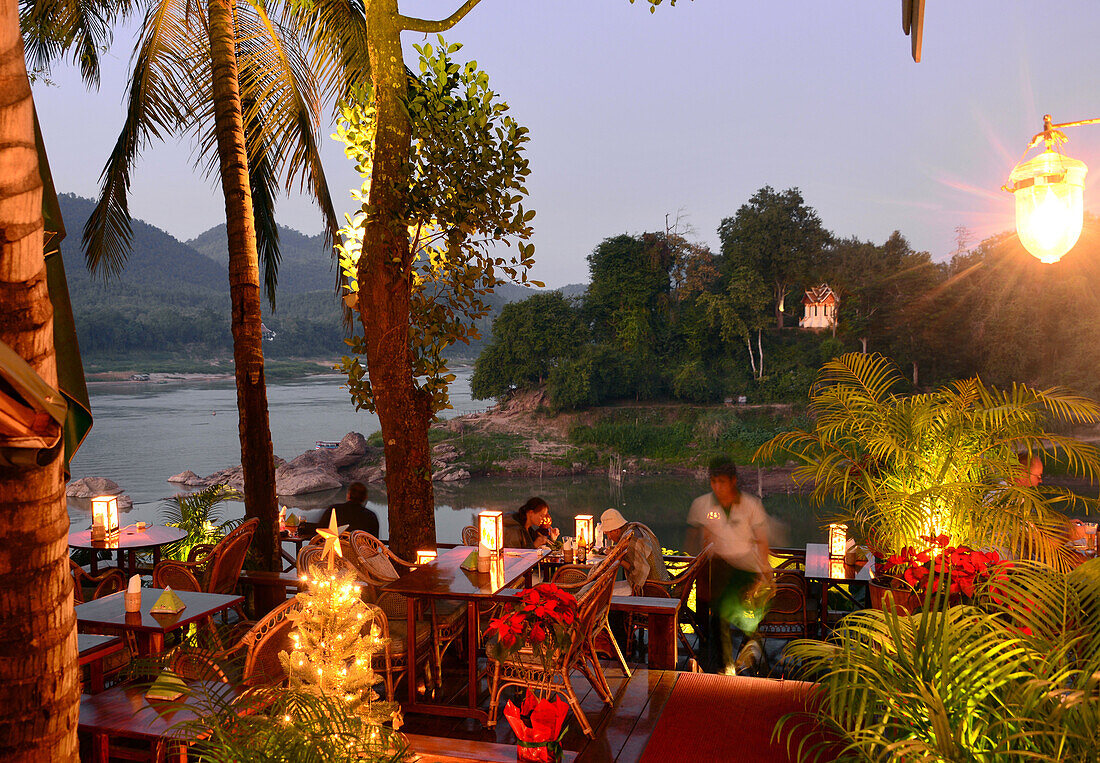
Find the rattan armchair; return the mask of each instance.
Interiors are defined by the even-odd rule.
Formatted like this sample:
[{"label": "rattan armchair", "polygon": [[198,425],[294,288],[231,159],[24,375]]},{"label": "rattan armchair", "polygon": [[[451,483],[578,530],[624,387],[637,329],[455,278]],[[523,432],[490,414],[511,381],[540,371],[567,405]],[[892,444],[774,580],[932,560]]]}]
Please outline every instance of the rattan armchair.
[{"label": "rattan armchair", "polygon": [[[391,620],[400,621],[407,631],[407,610],[408,600],[406,596],[382,590],[384,586],[400,577],[394,563],[411,569],[417,567],[414,563],[396,556],[377,538],[364,531],[355,531],[350,536],[351,555],[371,593],[371,601],[381,607]],[[466,630],[466,604],[459,602],[433,600],[430,602],[429,615],[432,638],[432,659],[436,685],[440,685],[442,676],[442,660],[446,651]]]},{"label": "rattan armchair", "polygon": [[[246,553],[259,524],[259,519],[252,518],[237,526],[212,547],[207,544],[200,544],[192,549],[186,562],[171,560],[162,561],[153,569],[153,587],[160,588],[171,586],[174,590],[226,594],[232,594],[236,589]],[[239,604],[235,608],[241,618],[245,618],[243,610]]]},{"label": "rattan armchair", "polygon": [[811,620],[807,611],[807,586],[804,574],[800,572],[776,570],[774,578],[774,589],[767,613],[758,625],[757,633],[765,638],[780,639],[809,638]]},{"label": "rattan armchair", "polygon": [[[566,590],[578,590],[588,581],[593,570],[585,565],[565,565],[555,572],[550,582]],[[630,678],[632,674],[610,627],[607,612],[594,630],[592,642],[588,645],[594,656],[597,650],[596,638],[602,633],[606,634],[613,651],[613,656],[617,658],[626,676]]]},{"label": "rattan armchair", "polygon": [[577,600],[577,614],[571,630],[571,639],[568,645],[554,655],[550,665],[544,665],[529,649],[522,649],[506,661],[490,658],[492,670],[489,727],[495,726],[499,716],[501,692],[508,686],[520,686],[532,690],[545,690],[562,695],[569,704],[585,735],[594,739],[594,733],[572,686],[571,673],[578,669],[606,703],[611,704],[613,700],[597,660],[594,667],[590,662],[590,645],[610,605],[614,577],[618,567],[616,562],[586,584],[582,593]]},{"label": "rattan armchair", "polygon": [[[678,599],[676,626],[677,637],[687,650],[692,660],[696,656],[682,628],[686,619],[698,631],[701,625],[688,606],[688,600],[692,589],[700,573],[708,562],[712,552],[712,545],[708,544],[683,571],[668,581],[650,579],[645,582],[642,588],[642,595],[649,597]],[[630,613],[627,619],[628,647],[632,648],[636,628],[647,628],[649,619],[643,614]]]},{"label": "rattan armchair", "polygon": [[117,568],[108,569],[94,576],[87,572],[83,568],[70,558],[70,570],[74,583],[74,601],[78,604],[89,600],[85,589],[91,591],[90,599],[97,599],[121,590],[125,587],[125,578],[123,572]]},{"label": "rattan armchair", "polygon": [[461,537],[462,545],[469,546],[478,546],[480,538],[478,528],[472,525],[463,527],[461,533]]}]

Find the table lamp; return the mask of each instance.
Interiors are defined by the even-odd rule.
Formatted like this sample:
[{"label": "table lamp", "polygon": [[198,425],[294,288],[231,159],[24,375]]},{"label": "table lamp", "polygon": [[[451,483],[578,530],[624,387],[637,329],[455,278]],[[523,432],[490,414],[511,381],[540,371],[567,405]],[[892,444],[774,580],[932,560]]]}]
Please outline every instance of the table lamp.
[{"label": "table lamp", "polygon": [[437,558],[437,552],[434,550],[418,550],[416,556],[416,561],[417,565],[423,565],[435,561]]},{"label": "table lamp", "polygon": [[844,557],[847,549],[847,526],[844,524],[834,524],[829,524],[829,553],[830,557]]},{"label": "table lamp", "polygon": [[498,510],[479,512],[479,543],[478,566],[480,572],[488,572],[490,559],[500,558],[503,546],[503,513]]},{"label": "table lamp", "polygon": [[582,545],[589,547],[593,545],[594,531],[594,517],[591,515],[577,515],[575,518],[575,532],[576,542],[578,546]]},{"label": "table lamp", "polygon": [[92,540],[106,540],[108,536],[114,535],[118,533],[119,526],[116,496],[96,496],[91,499],[92,515]]}]

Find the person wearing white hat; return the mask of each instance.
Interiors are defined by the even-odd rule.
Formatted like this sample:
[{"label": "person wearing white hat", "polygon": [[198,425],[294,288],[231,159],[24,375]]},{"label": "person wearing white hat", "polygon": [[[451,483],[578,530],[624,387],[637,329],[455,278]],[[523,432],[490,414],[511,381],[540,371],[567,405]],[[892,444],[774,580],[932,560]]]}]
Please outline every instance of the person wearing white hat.
[{"label": "person wearing white hat", "polygon": [[621,563],[625,571],[631,594],[640,595],[646,580],[653,579],[665,581],[670,579],[664,560],[661,545],[653,532],[644,524],[636,522],[628,523],[619,511],[613,508],[605,511],[601,516],[601,526],[606,537],[616,544],[626,535],[625,542],[628,546]]}]

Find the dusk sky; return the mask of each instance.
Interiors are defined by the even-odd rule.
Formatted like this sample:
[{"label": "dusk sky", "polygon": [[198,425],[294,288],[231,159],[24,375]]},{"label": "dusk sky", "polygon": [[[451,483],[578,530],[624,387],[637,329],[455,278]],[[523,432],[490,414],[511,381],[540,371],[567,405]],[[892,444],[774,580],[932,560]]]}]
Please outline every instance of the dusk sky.
[{"label": "dusk sky", "polygon": [[[693,238],[718,249],[717,226],[762,186],[798,187],[831,232],[881,242],[895,229],[939,261],[956,249],[956,226],[971,229],[974,241],[1013,227],[1012,197],[999,189],[1048,111],[1057,122],[1100,117],[1100,47],[1094,42],[1100,14],[1098,0],[1059,0],[1041,5],[1007,0],[927,0],[922,63],[913,63],[901,25],[901,0],[694,0],[648,12],[645,0],[484,0],[445,38],[465,44],[459,59],[476,59],[517,120],[531,129],[529,206],[535,209],[536,277],[553,287],[587,280],[586,255],[606,236],[665,229],[665,215],[691,223]],[[89,94],[69,65],[52,72],[53,86],[36,84],[35,96],[57,189],[96,198],[100,172],[120,129],[132,35],[123,29],[107,57],[101,90]],[[217,185],[193,169],[191,144],[152,144],[145,149],[132,189],[131,213],[186,240],[225,220]],[[1073,128],[1064,151],[1094,168],[1085,187],[1086,208],[1100,209],[1100,126]],[[334,198],[349,212],[348,190],[361,184],[337,142],[327,140],[324,160]],[[308,202],[292,197],[279,205],[280,223],[311,234],[320,230],[319,215]],[[434,18],[448,15],[460,2],[403,2],[402,12]],[[424,36],[405,33],[406,47],[410,48]]]}]

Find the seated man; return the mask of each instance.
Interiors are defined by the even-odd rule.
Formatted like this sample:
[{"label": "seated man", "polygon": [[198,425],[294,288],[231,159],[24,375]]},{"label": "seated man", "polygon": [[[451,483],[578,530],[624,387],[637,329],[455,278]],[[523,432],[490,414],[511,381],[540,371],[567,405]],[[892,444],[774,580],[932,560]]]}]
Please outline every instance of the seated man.
[{"label": "seated man", "polygon": [[[362,530],[378,538],[379,533],[379,521],[377,515],[365,506],[367,498],[367,489],[365,484],[361,482],[352,482],[348,488],[346,502],[330,506],[330,510],[336,513],[338,525],[347,525],[347,532]],[[325,520],[327,525],[330,516],[326,513]]]},{"label": "seated man", "polygon": [[604,535],[616,544],[626,534],[628,547],[621,562],[626,574],[628,586],[616,584],[616,595],[641,595],[645,580],[652,579],[666,581],[670,579],[664,560],[661,545],[653,532],[645,525],[637,522],[627,523],[621,513],[615,509],[609,509],[601,515],[601,524]]}]

